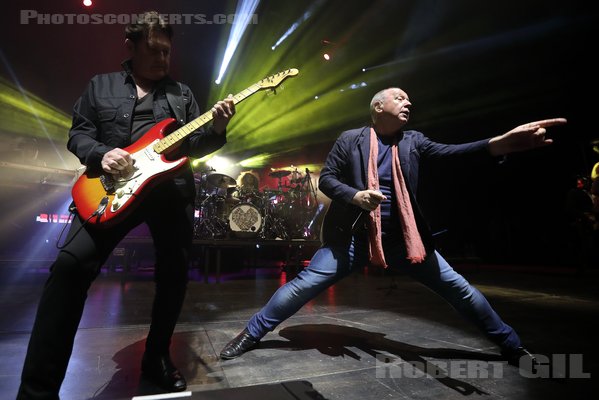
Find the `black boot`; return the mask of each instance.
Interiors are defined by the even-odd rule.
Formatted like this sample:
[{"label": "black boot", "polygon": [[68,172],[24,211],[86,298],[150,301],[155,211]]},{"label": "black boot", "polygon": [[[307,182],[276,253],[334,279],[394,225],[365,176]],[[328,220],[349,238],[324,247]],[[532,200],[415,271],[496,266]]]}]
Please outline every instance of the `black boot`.
[{"label": "black boot", "polygon": [[144,354],[142,361],[142,368],[141,368],[143,376],[151,382],[165,390],[171,392],[178,392],[183,391],[187,388],[187,384],[185,378],[173,364],[168,355],[164,356],[151,356]]},{"label": "black boot", "polygon": [[501,351],[501,356],[511,365],[528,370],[535,371],[539,364],[535,356],[524,347],[521,346],[515,349],[505,349]]},{"label": "black boot", "polygon": [[221,350],[220,355],[221,359],[232,359],[237,357],[241,355],[251,349],[255,347],[259,343],[259,339],[257,339],[251,336],[247,329],[244,329],[239,335],[232,340]]}]

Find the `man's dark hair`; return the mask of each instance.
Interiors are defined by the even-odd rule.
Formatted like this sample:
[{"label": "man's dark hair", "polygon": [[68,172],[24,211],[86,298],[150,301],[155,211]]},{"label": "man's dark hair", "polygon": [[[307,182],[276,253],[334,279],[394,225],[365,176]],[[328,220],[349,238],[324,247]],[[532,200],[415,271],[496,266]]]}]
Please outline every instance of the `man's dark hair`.
[{"label": "man's dark hair", "polygon": [[142,14],[134,21],[125,28],[125,37],[133,42],[137,44],[141,40],[146,40],[154,33],[162,33],[167,35],[171,40],[173,35],[173,30],[170,24],[155,11],[147,11]]}]

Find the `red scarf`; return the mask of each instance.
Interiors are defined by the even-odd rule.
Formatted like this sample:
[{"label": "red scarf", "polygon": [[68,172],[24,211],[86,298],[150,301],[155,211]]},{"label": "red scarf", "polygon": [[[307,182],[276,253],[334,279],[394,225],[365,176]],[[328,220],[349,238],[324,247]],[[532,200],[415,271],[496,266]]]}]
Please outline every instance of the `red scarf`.
[{"label": "red scarf", "polygon": [[[392,145],[392,173],[395,195],[407,251],[407,258],[413,264],[422,262],[426,255],[426,251],[419,233],[417,227],[409,195],[401,169],[398,151],[398,143],[396,137]],[[381,227],[381,220],[380,207],[378,207],[369,214],[369,231],[370,263],[374,266],[378,266],[387,267],[382,246]],[[377,165],[378,157],[378,143],[376,133],[371,126],[370,133],[370,149],[368,165],[368,189],[375,190],[379,190],[378,169]]]}]

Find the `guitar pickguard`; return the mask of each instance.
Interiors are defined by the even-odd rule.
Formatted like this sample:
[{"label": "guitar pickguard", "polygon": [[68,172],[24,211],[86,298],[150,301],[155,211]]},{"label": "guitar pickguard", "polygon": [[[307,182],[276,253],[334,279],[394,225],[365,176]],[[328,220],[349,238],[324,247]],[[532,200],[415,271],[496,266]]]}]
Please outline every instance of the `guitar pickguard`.
[{"label": "guitar pickguard", "polygon": [[141,150],[130,155],[134,161],[133,169],[125,176],[113,179],[114,197],[110,205],[110,212],[115,213],[132,199],[139,194],[141,188],[158,175],[164,172],[174,168],[186,160],[180,160],[177,162],[164,162],[159,154],[154,151],[154,144],[159,141],[156,140]]}]

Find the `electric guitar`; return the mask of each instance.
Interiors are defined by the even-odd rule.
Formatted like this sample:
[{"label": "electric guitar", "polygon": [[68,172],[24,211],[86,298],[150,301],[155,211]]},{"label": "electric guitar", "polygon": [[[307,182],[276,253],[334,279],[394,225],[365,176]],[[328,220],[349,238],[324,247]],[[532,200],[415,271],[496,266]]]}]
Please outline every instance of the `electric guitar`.
[{"label": "electric guitar", "polygon": [[[213,119],[212,112],[206,112],[190,122],[179,128],[176,120],[172,118],[165,119],[155,125],[137,141],[123,150],[131,154],[134,161],[133,169],[122,176],[113,175],[108,173],[98,174],[85,173],[78,178],[72,189],[72,196],[79,215],[90,224],[100,227],[112,226],[127,217],[146,194],[157,184],[172,177],[189,162],[187,156],[174,160],[168,160],[165,155],[179,146],[181,141],[198,129]],[[294,67],[263,79],[232,97],[235,104],[249,97],[260,90],[276,88],[285,78],[297,75],[299,71]]]}]

